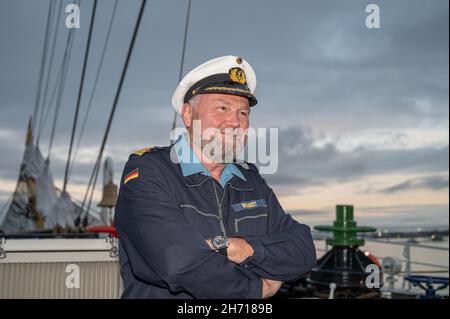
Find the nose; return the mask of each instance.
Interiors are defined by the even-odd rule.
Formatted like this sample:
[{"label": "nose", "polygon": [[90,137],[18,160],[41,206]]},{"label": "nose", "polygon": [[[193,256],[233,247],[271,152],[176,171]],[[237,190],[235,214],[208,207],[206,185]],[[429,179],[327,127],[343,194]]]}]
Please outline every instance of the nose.
[{"label": "nose", "polygon": [[241,127],[240,126],[240,121],[239,112],[230,112],[230,113],[227,117],[225,122],[228,127],[237,128]]}]

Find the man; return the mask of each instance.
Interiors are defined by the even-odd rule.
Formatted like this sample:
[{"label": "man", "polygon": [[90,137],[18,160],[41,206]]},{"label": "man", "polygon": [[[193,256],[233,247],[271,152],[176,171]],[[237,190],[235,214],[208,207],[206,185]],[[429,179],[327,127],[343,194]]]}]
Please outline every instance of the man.
[{"label": "man", "polygon": [[[283,282],[295,280],[313,268],[316,261],[315,250],[309,227],[298,223],[289,215],[284,212],[271,188],[265,182],[254,165],[249,163],[237,164],[225,162],[226,157],[235,159],[244,146],[246,139],[245,133],[249,125],[250,108],[257,103],[254,93],[256,85],[256,75],[248,62],[237,56],[225,56],[204,63],[187,74],[177,87],[172,99],[173,106],[181,116],[187,131],[170,147],[147,148],[131,155],[124,169],[115,215],[115,224],[119,235],[121,272],[124,284],[123,298],[268,298],[275,294]],[[231,129],[244,133],[233,135],[225,133]],[[200,134],[194,130],[198,121],[201,127]]]}]

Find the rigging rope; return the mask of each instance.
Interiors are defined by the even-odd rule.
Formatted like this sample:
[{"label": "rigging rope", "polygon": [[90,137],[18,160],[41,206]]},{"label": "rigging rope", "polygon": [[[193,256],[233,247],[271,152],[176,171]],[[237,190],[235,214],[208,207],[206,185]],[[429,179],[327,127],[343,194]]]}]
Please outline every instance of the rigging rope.
[{"label": "rigging rope", "polygon": [[53,0],[49,1],[49,7],[47,17],[46,29],[45,34],[43,49],[41,60],[38,83],[38,87],[36,95],[34,110],[33,109],[32,127],[34,128],[37,120],[36,118],[39,111],[40,97],[41,96],[42,84],[47,57],[48,42],[50,27],[50,21],[52,14]]},{"label": "rigging rope", "polygon": [[[128,50],[125,62],[122,71],[118,86],[114,99],[107,125],[103,138],[102,142],[95,165],[92,172],[87,191],[86,191],[81,208],[80,206],[78,217],[75,223],[78,226],[81,219],[81,216],[84,206],[92,182],[92,187],[94,190],[97,178],[101,160],[106,142],[107,140],[116,109],[124,81],[127,71],[130,59],[132,53],[139,29],[146,3],[147,0],[142,0],[136,23],[134,29],[132,37]],[[86,210],[86,214],[83,220],[83,225],[87,225],[89,211],[91,203],[91,199],[90,199]]]},{"label": "rigging rope", "polygon": [[70,29],[68,32],[68,38],[67,36],[66,46],[63,58],[63,68],[62,73],[61,80],[59,84],[58,93],[55,110],[55,115],[54,115],[52,128],[50,136],[48,151],[47,159],[49,159],[51,152],[55,133],[56,125],[58,120],[60,107],[61,107],[61,102],[66,80],[68,67],[70,59],[74,33],[74,29]]},{"label": "rigging rope", "polygon": [[[38,126],[37,135],[37,144],[39,144],[40,137],[43,126],[45,122],[43,124],[43,115],[46,109],[50,109],[51,103],[47,108],[47,99],[48,89],[50,78],[52,72],[54,56],[56,44],[59,28],[60,19],[61,15],[62,1],[59,1],[59,5],[56,11],[56,19],[54,27],[54,31],[53,35],[52,46],[47,74],[43,100],[41,114]],[[58,84],[58,79],[55,85],[55,90]],[[48,110],[47,112],[48,115]]]},{"label": "rigging rope", "polygon": [[103,47],[99,64],[91,93],[88,104],[87,110],[85,114],[83,122],[78,138],[74,153],[73,160],[69,169],[69,174],[70,174],[75,163],[77,158],[78,152],[80,145],[84,132],[87,121],[91,108],[93,99],[97,86],[100,74],[103,64],[106,51],[109,41],[112,28],[113,22],[115,18],[118,1],[119,0],[115,0],[115,1],[107,33],[105,41]]},{"label": "rigging rope", "polygon": [[74,139],[78,120],[78,116],[81,102],[81,98],[83,93],[86,70],[89,55],[92,36],[93,26],[94,26],[97,4],[97,0],[94,0],[93,8],[92,11],[90,24],[88,34],[87,43],[84,58],[81,79],[79,88],[77,102],[74,117],[71,135],[69,146],[69,150],[66,165],[63,186],[62,192],[65,192],[67,185],[69,177],[69,170],[72,152]]},{"label": "rigging rope", "polygon": [[40,128],[43,127],[39,130],[38,134],[38,142],[39,140],[39,136],[43,130],[45,126],[52,107],[54,101],[56,96],[57,89],[61,81],[62,77],[62,73],[64,66],[62,62],[59,70],[56,81],[55,82],[54,89],[53,87],[51,98],[47,108],[46,108],[44,117],[40,126]]},{"label": "rigging rope", "polygon": [[[188,3],[187,11],[186,16],[185,29],[182,50],[180,66],[179,72],[178,83],[181,81],[184,67],[185,54],[187,39],[189,24],[190,14],[191,4],[191,0],[189,0]],[[172,132],[173,132],[176,126],[177,118],[177,113],[178,112],[174,111],[174,114],[172,126]]]}]

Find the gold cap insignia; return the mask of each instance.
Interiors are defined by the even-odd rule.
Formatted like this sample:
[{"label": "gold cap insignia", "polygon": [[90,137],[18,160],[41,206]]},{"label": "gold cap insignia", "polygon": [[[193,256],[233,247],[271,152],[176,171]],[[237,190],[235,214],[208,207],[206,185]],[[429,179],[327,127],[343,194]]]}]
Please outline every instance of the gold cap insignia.
[{"label": "gold cap insignia", "polygon": [[246,84],[246,77],[245,72],[240,68],[236,67],[229,69],[229,74],[230,78],[233,82],[237,82],[242,84]]}]

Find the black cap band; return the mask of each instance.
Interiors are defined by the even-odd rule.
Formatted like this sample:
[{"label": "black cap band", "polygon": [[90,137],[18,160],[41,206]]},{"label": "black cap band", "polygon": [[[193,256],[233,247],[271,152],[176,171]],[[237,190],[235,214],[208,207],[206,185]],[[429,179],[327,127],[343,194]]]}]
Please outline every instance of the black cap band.
[{"label": "black cap band", "polygon": [[241,96],[248,98],[250,107],[257,104],[256,98],[251,92],[246,83],[241,83],[230,80],[230,75],[226,73],[222,73],[220,74],[215,74],[202,79],[191,86],[189,90],[185,94],[183,102],[186,103],[193,97],[198,94],[213,93],[220,93],[236,95]]}]

